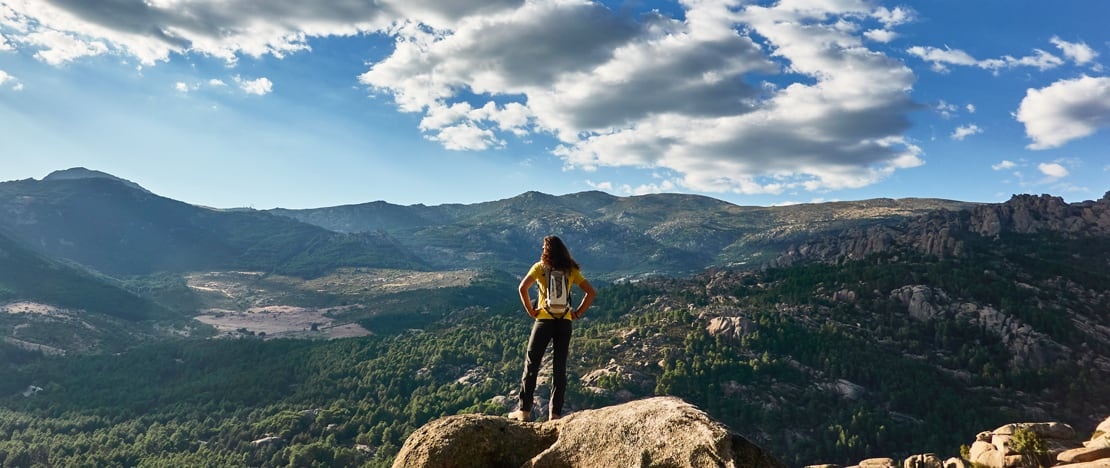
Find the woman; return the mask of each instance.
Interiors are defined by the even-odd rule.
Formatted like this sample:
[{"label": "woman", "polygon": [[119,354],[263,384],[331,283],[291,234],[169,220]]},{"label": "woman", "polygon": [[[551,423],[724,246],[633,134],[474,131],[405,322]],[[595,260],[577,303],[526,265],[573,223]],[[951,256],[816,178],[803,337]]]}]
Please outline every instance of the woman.
[{"label": "woman", "polygon": [[[529,421],[531,417],[534,393],[543,355],[549,342],[554,342],[553,378],[552,393],[549,409],[549,420],[561,418],[567,383],[566,366],[572,332],[572,321],[579,318],[588,310],[596,295],[596,291],[581,273],[578,263],[573,259],[564,243],[557,236],[549,236],[544,239],[543,250],[539,261],[535,263],[521,281],[518,289],[521,301],[528,314],[535,319],[529,340],[521,389],[519,395],[520,407],[509,416],[522,421]],[[561,314],[550,310],[546,305],[548,290],[548,273],[556,270],[564,272],[570,284],[578,286],[585,294],[577,308],[571,307],[569,311]],[[535,303],[530,300],[529,291],[533,283],[538,285],[538,297]]]}]

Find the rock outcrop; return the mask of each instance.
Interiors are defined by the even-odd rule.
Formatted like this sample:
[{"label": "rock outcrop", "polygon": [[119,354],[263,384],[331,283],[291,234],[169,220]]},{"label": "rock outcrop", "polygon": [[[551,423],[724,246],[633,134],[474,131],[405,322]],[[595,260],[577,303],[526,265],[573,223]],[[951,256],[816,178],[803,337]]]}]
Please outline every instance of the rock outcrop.
[{"label": "rock outcrop", "polygon": [[1011,352],[1011,365],[1016,368],[1031,368],[1038,369],[1048,367],[1059,359],[1069,357],[1070,350],[1047,335],[1037,331],[1031,326],[990,306],[982,306],[974,303],[953,301],[943,290],[923,285],[908,285],[891,291],[890,297],[905,305],[909,316],[920,321],[943,320],[956,320],[972,324],[999,337]]},{"label": "rock outcrop", "polygon": [[1067,204],[1062,198],[1048,195],[1015,195],[1007,203],[980,205],[972,209],[972,213],[970,227],[972,231],[984,236],[994,236],[1003,232],[1028,233],[1051,231],[1074,234],[1082,233],[1088,235],[1110,235],[1110,191],[1101,200]]},{"label": "rock outcrop", "polygon": [[413,433],[406,441],[395,460],[393,467],[628,467],[636,466],[699,467],[757,467],[780,468],[786,465],[692,405],[674,397],[656,397],[604,408],[572,413],[561,419],[542,423],[522,423],[502,417],[474,414],[449,416],[430,422]]},{"label": "rock outcrop", "polygon": [[[989,468],[1012,468],[1030,466],[1081,468],[1110,468],[1110,417],[1107,417],[1096,429],[1088,440],[1080,442],[1076,437],[1076,433],[1072,427],[1066,424],[1056,422],[1040,423],[1017,423],[1004,425],[992,431],[986,431],[979,434],[968,452],[971,464]],[[1020,446],[1031,441],[1018,442],[1018,431],[1025,431],[1032,434],[1036,442],[1036,450]]]}]

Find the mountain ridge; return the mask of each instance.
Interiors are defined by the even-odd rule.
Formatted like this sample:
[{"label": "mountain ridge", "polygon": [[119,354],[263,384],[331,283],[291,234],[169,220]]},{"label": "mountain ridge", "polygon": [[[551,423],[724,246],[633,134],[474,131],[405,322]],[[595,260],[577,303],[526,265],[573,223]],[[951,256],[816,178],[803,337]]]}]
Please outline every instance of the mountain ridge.
[{"label": "mountain ridge", "polygon": [[[549,234],[561,235],[585,264],[613,265],[612,271],[595,272],[607,278],[632,277],[645,274],[686,274],[713,266],[750,264],[755,267],[765,263],[761,258],[798,239],[851,227],[894,223],[904,218],[939,209],[960,210],[975,204],[941,199],[883,199],[778,207],[740,206],[702,195],[660,194],[620,197],[593,190],[558,196],[532,191],[511,198],[469,205],[396,205],[381,201],[355,205],[296,210],[277,209],[268,211],[339,232],[386,232],[430,263],[442,268],[460,268],[477,262],[496,268],[511,268],[517,258],[533,256],[537,240]],[[611,253],[623,250],[630,253],[624,258],[614,258]]]},{"label": "mountain ridge", "polygon": [[310,275],[339,266],[421,266],[414,258],[396,249],[392,239],[375,234],[342,234],[259,211],[226,211],[202,207],[159,196],[112,177],[63,178],[43,181],[25,180],[0,183],[0,224],[26,244],[52,257],[68,259],[110,275],[135,275],[203,269],[252,269]]}]

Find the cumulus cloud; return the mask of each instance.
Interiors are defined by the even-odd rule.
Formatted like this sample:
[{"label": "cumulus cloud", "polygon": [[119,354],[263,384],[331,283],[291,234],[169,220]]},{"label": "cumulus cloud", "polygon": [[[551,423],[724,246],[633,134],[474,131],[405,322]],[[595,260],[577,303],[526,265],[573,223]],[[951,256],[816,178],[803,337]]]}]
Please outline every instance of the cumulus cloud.
[{"label": "cumulus cloud", "polygon": [[967,112],[970,113],[975,113],[976,109],[976,107],[972,104],[967,104],[966,107]]},{"label": "cumulus cloud", "polygon": [[1048,178],[1048,182],[1054,181],[1069,175],[1069,170],[1059,163],[1040,163],[1038,166],[1038,170]]},{"label": "cumulus cloud", "polygon": [[44,57],[73,58],[72,51],[94,49],[102,53],[110,49],[136,58],[145,66],[168,60],[172,54],[196,53],[221,58],[233,63],[240,54],[255,57],[266,55],[281,56],[309,49],[307,39],[311,37],[344,36],[384,30],[401,19],[413,19],[436,29],[452,29],[457,21],[468,16],[518,7],[524,0],[461,0],[449,2],[430,0],[382,0],[373,2],[276,0],[261,2],[221,2],[202,0],[158,0],[118,2],[92,2],[85,0],[9,0],[5,17],[12,29],[27,34],[60,34],[75,42],[70,44],[31,42]]},{"label": "cumulus cloud", "polygon": [[[737,2],[709,1],[690,4],[683,20],[657,15],[630,19],[594,3],[534,2],[512,11],[462,21],[449,34],[409,25],[399,25],[395,54],[372,66],[359,80],[394,98],[400,110],[425,113],[421,128],[430,138],[448,145],[459,134],[443,135],[440,130],[471,125],[458,147],[486,148],[499,142],[498,132],[548,132],[562,141],[555,151],[571,167],[631,166],[663,168],[678,176],[669,183],[699,190],[773,194],[788,188],[821,189],[859,187],[878,181],[896,170],[921,165],[920,149],[900,138],[907,125],[913,74],[900,62],[865,48],[851,21],[871,13],[864,5],[804,7],[787,2],[773,7],[740,6]],[[514,127],[477,114],[459,96],[462,89],[478,95],[525,96]],[[749,74],[775,74],[784,69],[805,76],[808,83],[792,83],[780,89],[745,79]],[[771,50],[766,50],[739,29],[740,24],[768,39]],[[489,102],[479,109],[502,112],[502,105]],[[905,14],[890,14],[890,25],[905,19]]]},{"label": "cumulus cloud", "polygon": [[1004,69],[1022,67],[1032,67],[1041,70],[1056,68],[1064,63],[1062,59],[1045,51],[1038,49],[1034,49],[1033,54],[1017,58],[1007,55],[999,58],[985,59],[977,59],[963,50],[946,48],[942,49],[934,47],[920,46],[913,46],[906,51],[910,54],[931,63],[934,70],[940,72],[948,72],[948,65],[967,66],[996,71]]},{"label": "cumulus cloud", "polygon": [[108,47],[101,41],[86,41],[72,35],[56,31],[44,31],[27,35],[24,39],[29,44],[43,48],[35,53],[34,57],[49,64],[57,66],[79,58],[104,54],[108,51]]},{"label": "cumulus cloud", "polygon": [[1094,77],[1084,76],[1074,79],[1057,81],[1043,89],[1028,89],[1015,117],[1025,125],[1026,135],[1034,141],[1026,147],[1032,149],[1047,149],[1061,146],[1072,140],[1091,135],[1101,128],[1110,126],[1110,77]]},{"label": "cumulus cloud", "polygon": [[969,124],[971,125],[966,125],[957,127],[951,135],[952,140],[962,141],[967,137],[973,135],[979,134],[983,132],[981,128],[974,124]]},{"label": "cumulus cloud", "polygon": [[1073,43],[1063,40],[1055,36],[1050,39],[1051,43],[1058,47],[1065,56],[1077,64],[1082,65],[1092,62],[1099,54],[1095,51],[1084,42]]},{"label": "cumulus cloud", "polygon": [[1003,160],[997,164],[991,165],[992,169],[996,171],[1007,170],[1014,168],[1018,165],[1011,161],[1007,160]]},{"label": "cumulus cloud", "polygon": [[268,94],[272,92],[273,84],[268,78],[262,77],[251,80],[242,78],[238,75],[234,77],[234,79],[241,89],[248,94],[259,95],[259,96]]},{"label": "cumulus cloud", "polygon": [[[380,33],[396,39],[393,51],[357,78],[403,111],[423,114],[420,127],[425,136],[451,150],[481,150],[505,146],[505,137],[528,138],[539,133],[557,138],[553,151],[568,166],[587,170],[607,166],[655,167],[670,178],[629,191],[660,190],[677,187],[716,192],[780,193],[786,190],[826,190],[867,186],[900,170],[924,164],[921,150],[903,136],[918,105],[909,98],[916,77],[903,62],[867,47],[868,43],[894,40],[898,26],[916,19],[909,8],[884,8],[862,0],[816,1],[786,0],[765,6],[741,0],[681,0],[682,14],[673,17],[659,11],[635,15],[629,9],[613,10],[598,2],[553,0],[435,0],[214,2],[207,0],[162,0],[99,2],[80,0],[9,0],[10,43],[36,52],[43,61],[58,65],[92,55],[117,54],[150,66],[180,55],[199,54],[235,62],[240,56],[282,56],[310,51],[310,38]],[[271,80],[235,78],[233,84],[254,95],[272,92]],[[1048,58],[1033,56],[1028,63],[1051,62]]]},{"label": "cumulus cloud", "polygon": [[884,7],[877,7],[870,15],[883,23],[885,27],[889,28],[914,21],[916,18],[917,14],[913,9],[906,7],[899,6],[892,9],[888,9]]},{"label": "cumulus cloud", "polygon": [[865,37],[873,41],[881,43],[889,43],[898,37],[898,34],[892,31],[884,29],[871,29],[863,33]]}]

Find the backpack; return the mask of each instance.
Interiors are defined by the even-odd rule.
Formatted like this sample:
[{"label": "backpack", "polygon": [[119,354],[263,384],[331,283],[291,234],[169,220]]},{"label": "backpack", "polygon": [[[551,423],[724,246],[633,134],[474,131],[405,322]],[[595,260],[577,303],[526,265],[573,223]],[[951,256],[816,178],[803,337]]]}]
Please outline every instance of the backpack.
[{"label": "backpack", "polygon": [[547,290],[545,308],[549,314],[558,319],[562,319],[572,310],[571,305],[570,285],[568,272],[562,270],[552,269],[545,266],[544,270],[547,281]]}]

